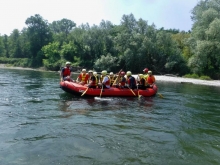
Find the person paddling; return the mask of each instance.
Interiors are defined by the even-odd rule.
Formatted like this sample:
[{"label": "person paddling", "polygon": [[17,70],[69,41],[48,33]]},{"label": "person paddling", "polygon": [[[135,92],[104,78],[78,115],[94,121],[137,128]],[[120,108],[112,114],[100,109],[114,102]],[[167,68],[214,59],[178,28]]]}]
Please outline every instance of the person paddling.
[{"label": "person paddling", "polygon": [[88,72],[90,77],[89,78],[89,82],[88,87],[91,88],[96,88],[98,84],[98,80],[97,76],[94,75],[92,70],[91,70]]},{"label": "person paddling", "polygon": [[145,79],[143,74],[139,74],[138,76],[139,78],[137,82],[138,83],[137,86],[138,89],[144,89],[142,90],[146,89],[146,79]]},{"label": "person paddling", "polygon": [[62,69],[60,73],[61,81],[73,81],[71,78],[71,68],[70,70],[71,63],[70,62],[66,62],[66,66],[63,68]]},{"label": "person paddling", "polygon": [[125,76],[125,72],[123,71],[121,71],[119,75],[119,80],[117,85],[115,86],[120,88],[123,89],[125,87],[126,79],[124,76]]},{"label": "person paddling", "polygon": [[132,89],[136,89],[137,88],[136,85],[136,81],[134,77],[132,75],[131,71],[127,71],[126,76],[127,74],[127,84],[128,88]]},{"label": "person paddling", "polygon": [[108,71],[104,70],[101,72],[103,79],[101,84],[103,88],[110,88],[110,82],[111,84],[110,79],[110,78],[111,77],[107,76],[107,72]]},{"label": "person paddling", "polygon": [[143,77],[146,79],[147,78],[149,69],[147,68],[146,67],[143,71]]},{"label": "person paddling", "polygon": [[155,79],[154,74],[153,76],[152,71],[148,71],[148,76],[146,77],[146,81],[148,85],[146,86],[152,88],[156,80]]},{"label": "person paddling", "polygon": [[83,84],[87,84],[89,78],[89,74],[87,72],[86,74],[86,69],[82,69],[82,71],[79,75],[76,81],[77,82],[80,84],[85,85]]}]

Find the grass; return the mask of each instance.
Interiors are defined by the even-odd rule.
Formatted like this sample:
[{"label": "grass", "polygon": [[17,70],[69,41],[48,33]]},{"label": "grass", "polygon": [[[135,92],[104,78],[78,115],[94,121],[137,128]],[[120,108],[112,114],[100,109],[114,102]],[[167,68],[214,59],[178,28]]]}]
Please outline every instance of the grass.
[{"label": "grass", "polygon": [[205,75],[200,76],[196,74],[187,74],[182,77],[187,78],[191,78],[205,80],[212,80],[209,76],[205,76]]}]

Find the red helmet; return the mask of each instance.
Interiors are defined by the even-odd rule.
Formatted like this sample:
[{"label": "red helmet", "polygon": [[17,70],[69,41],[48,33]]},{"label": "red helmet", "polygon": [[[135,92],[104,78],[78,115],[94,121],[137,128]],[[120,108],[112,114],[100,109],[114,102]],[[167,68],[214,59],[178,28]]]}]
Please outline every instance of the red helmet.
[{"label": "red helmet", "polygon": [[142,71],[145,73],[148,73],[148,68],[146,68]]},{"label": "red helmet", "polygon": [[119,75],[125,75],[125,72],[123,71],[119,73],[121,74]]}]

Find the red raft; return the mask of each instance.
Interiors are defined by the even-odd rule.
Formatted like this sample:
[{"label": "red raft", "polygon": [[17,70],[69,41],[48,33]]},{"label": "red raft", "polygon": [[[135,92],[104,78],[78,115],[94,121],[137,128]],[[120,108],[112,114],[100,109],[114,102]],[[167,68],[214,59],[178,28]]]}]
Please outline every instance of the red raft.
[{"label": "red raft", "polygon": [[103,90],[99,88],[94,89],[89,87],[87,91],[87,86],[85,86],[72,82],[67,81],[63,81],[61,82],[60,83],[60,87],[65,91],[72,94],[77,95],[82,95],[84,92],[84,96],[91,96],[95,97],[96,96],[100,96],[101,90],[102,90],[101,98],[102,97],[134,97],[140,95],[144,96],[145,97],[154,96],[157,92],[157,86],[155,85],[154,84],[153,88],[148,88],[144,90],[138,89],[133,89],[133,90],[126,88],[123,89],[112,87],[109,89],[103,89]]}]

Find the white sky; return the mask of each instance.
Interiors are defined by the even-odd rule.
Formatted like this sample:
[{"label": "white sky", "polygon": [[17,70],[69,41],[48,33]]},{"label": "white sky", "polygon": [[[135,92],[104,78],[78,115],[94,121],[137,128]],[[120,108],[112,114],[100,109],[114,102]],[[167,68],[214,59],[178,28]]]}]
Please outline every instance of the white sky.
[{"label": "white sky", "polygon": [[26,27],[25,23],[26,19],[36,14],[40,14],[46,21],[47,19],[50,24],[54,21],[60,20],[64,18],[69,19],[75,22],[77,26],[83,23],[87,23],[87,22],[91,25],[99,25],[102,19],[110,21],[115,25],[119,25],[123,14],[129,15],[128,14],[132,13],[137,20],[141,18],[147,21],[150,26],[153,22],[157,28],[163,27],[168,30],[169,28],[183,30],[187,31],[191,29],[192,25],[191,17],[191,10],[195,7],[199,0],[0,0],[0,36],[5,34],[9,35],[15,29],[21,30]]}]

